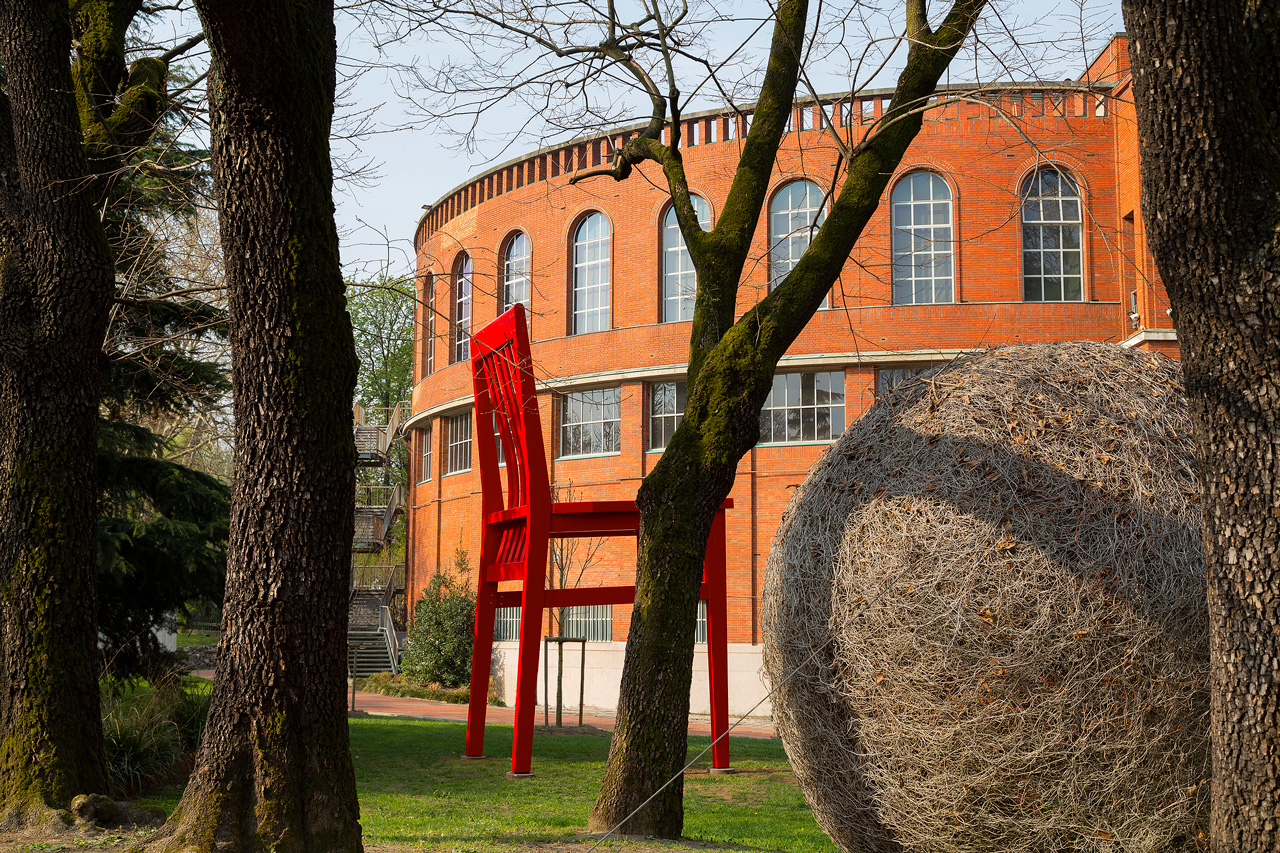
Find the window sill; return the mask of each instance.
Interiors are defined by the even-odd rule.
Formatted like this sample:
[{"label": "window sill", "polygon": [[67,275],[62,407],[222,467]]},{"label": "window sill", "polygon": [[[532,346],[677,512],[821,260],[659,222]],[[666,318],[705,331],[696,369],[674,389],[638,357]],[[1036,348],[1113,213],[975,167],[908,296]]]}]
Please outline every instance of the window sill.
[{"label": "window sill", "polygon": [[462,469],[444,474],[441,477],[446,478],[454,476],[471,472],[471,467],[466,469]]},{"label": "window sill", "polygon": [[567,456],[561,455],[556,457],[557,461],[563,461],[604,458],[621,456],[621,450],[609,452],[592,454],[584,454]]},{"label": "window sill", "polygon": [[834,439],[803,441],[771,442],[760,442],[755,446],[759,448],[791,447],[802,446],[829,446],[835,443],[839,439],[833,438]]}]

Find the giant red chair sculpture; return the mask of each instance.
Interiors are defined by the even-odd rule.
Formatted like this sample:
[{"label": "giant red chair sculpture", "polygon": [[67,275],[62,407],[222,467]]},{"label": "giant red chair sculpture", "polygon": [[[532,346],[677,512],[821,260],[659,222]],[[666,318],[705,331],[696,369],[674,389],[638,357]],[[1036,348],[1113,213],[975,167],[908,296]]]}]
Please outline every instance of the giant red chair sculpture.
[{"label": "giant red chair sculpture", "polygon": [[[521,605],[521,612],[511,778],[529,776],[543,608],[633,603],[635,586],[620,586],[565,589],[545,588],[550,538],[637,536],[640,516],[634,501],[552,502],[523,305],[517,304],[473,336],[471,344],[475,398],[475,419],[482,494],[482,540],[479,564],[475,632],[465,757],[482,757],[495,616],[497,607]],[[708,542],[700,598],[707,601],[708,642],[712,732],[718,738],[713,749],[713,769],[729,769],[728,729],[724,510],[733,504],[727,500],[717,514]],[[507,487],[504,495],[496,436],[488,424],[495,422],[504,455]],[[519,581],[521,589],[499,592],[502,581]]]}]

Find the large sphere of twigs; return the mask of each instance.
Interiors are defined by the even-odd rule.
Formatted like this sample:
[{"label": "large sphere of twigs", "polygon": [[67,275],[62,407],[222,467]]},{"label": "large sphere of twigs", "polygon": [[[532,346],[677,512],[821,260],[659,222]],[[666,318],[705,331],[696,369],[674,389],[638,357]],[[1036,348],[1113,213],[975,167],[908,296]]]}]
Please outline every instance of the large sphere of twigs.
[{"label": "large sphere of twigs", "polygon": [[1035,851],[1039,853],[1195,850],[1208,827],[1208,645],[1198,489],[1191,429],[1179,366],[1166,358],[1092,342],[1006,347],[958,359],[886,394],[820,460],[798,491],[781,523],[769,558],[763,604],[764,662],[773,687],[774,721],[809,803],[826,832],[846,851]]}]

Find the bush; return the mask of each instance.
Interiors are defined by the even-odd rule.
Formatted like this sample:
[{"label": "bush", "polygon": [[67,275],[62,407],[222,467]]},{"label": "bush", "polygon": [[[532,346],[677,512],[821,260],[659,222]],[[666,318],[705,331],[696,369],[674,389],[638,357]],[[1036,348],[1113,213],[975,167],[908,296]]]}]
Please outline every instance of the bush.
[{"label": "bush", "polygon": [[[422,684],[437,683],[447,688],[463,686],[469,682],[474,630],[475,596],[463,580],[437,572],[424,589],[414,609],[400,671],[408,678]],[[458,551],[454,568],[468,569],[466,552]]]},{"label": "bush", "polygon": [[134,794],[149,785],[169,778],[182,758],[198,748],[211,699],[209,691],[191,692],[179,679],[169,679],[152,686],[138,686],[125,690],[119,689],[119,684],[110,685],[103,699],[103,727],[110,786],[114,795],[123,796]]}]

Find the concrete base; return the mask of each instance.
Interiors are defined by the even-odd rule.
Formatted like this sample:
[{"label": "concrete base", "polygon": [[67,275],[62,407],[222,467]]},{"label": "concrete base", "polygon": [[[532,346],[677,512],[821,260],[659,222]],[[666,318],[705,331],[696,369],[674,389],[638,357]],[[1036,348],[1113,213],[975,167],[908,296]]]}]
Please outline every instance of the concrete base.
[{"label": "concrete base", "polygon": [[[729,642],[728,647],[728,710],[731,720],[749,712],[758,717],[767,718],[771,715],[771,702],[755,707],[768,693],[762,677],[762,646]],[[623,642],[587,643],[584,704],[590,716],[613,716],[617,705],[625,647]],[[514,707],[519,644],[512,641],[495,642],[491,671],[494,685],[508,708]],[[696,717],[706,717],[711,712],[707,675],[707,657],[705,643],[695,647],[693,674],[690,695],[690,712]],[[564,654],[563,698],[565,712],[576,716],[579,701],[578,691],[581,678],[578,649],[571,645]],[[543,663],[541,659],[535,688],[539,723],[546,698],[543,694]],[[546,673],[548,686],[552,694],[553,713],[557,678],[557,657],[553,648],[550,668]],[[544,648],[539,643],[540,659]]]},{"label": "concrete base", "polygon": [[469,755],[463,754],[460,758],[467,760],[482,760],[487,756],[481,755]]},{"label": "concrete base", "polygon": [[517,773],[509,771],[505,774],[508,779],[515,780],[533,778],[537,775],[532,772],[526,773]]},{"label": "concrete base", "polygon": [[710,770],[710,775],[714,776],[731,775],[737,773],[736,768],[728,767],[720,768],[712,767]]}]

